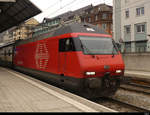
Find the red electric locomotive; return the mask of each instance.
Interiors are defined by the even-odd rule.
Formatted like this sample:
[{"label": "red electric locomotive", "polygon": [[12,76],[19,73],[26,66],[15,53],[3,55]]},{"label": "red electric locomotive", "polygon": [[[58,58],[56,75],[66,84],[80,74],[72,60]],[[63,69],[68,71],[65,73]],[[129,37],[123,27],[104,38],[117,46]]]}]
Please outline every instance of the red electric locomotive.
[{"label": "red electric locomotive", "polygon": [[15,47],[14,62],[13,62],[15,69],[19,70],[23,72],[32,74],[35,76],[40,76],[43,80],[49,81],[71,88],[76,91],[78,91],[89,97],[93,97],[108,96],[113,95],[117,90],[120,85],[120,79],[124,73],[124,63],[121,54],[111,36],[102,30],[97,27],[90,24],[84,23],[72,23],[74,24],[69,24],[65,26],[59,27],[48,32],[44,34],[44,33],[38,36],[31,39],[16,42]]}]

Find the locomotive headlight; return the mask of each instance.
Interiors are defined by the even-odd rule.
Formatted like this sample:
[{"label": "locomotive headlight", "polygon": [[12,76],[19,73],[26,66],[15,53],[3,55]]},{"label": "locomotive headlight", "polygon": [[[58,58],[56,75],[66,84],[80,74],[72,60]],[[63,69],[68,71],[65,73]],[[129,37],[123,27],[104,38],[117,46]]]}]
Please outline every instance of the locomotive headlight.
[{"label": "locomotive headlight", "polygon": [[121,70],[116,70],[116,73],[121,73],[123,71]]},{"label": "locomotive headlight", "polygon": [[96,75],[96,72],[86,72],[86,75]]}]

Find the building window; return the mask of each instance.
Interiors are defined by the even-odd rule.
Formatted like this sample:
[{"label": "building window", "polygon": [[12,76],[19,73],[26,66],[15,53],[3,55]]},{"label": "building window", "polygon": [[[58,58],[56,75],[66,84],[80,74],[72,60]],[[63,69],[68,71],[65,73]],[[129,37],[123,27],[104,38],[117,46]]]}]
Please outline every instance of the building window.
[{"label": "building window", "polygon": [[95,16],[95,21],[98,21],[98,15]]},{"label": "building window", "polygon": [[107,14],[105,12],[102,16],[102,19],[107,19]]},{"label": "building window", "polygon": [[99,6],[98,11],[101,11],[101,7],[100,8]]},{"label": "building window", "polygon": [[91,10],[90,13],[93,14],[94,12],[94,10]]},{"label": "building window", "polygon": [[91,18],[88,18],[88,22],[91,22],[92,21]]},{"label": "building window", "polygon": [[141,8],[136,8],[136,14],[137,16],[144,15],[145,12],[144,7],[139,7]]},{"label": "building window", "polygon": [[136,25],[137,33],[144,33],[145,31],[145,25],[144,24],[142,25],[137,25],[137,27]]},{"label": "building window", "polygon": [[143,14],[144,16],[145,11],[143,6],[141,9],[141,14]]},{"label": "building window", "polygon": [[136,52],[146,52],[147,45],[147,41],[139,41],[141,42],[136,42],[135,44],[136,48]]},{"label": "building window", "polygon": [[99,24],[95,25],[98,27],[99,27]]},{"label": "building window", "polygon": [[83,22],[86,22],[86,18],[82,18]]},{"label": "building window", "polygon": [[111,30],[113,30],[113,24],[111,24]]},{"label": "building window", "polygon": [[126,26],[125,28],[125,32],[128,34],[131,33],[131,26]]},{"label": "building window", "polygon": [[125,12],[126,18],[129,18],[129,10],[126,10]]},{"label": "building window", "polygon": [[125,52],[127,53],[131,52],[131,42],[126,42],[125,45]]},{"label": "building window", "polygon": [[102,29],[106,30],[107,28],[107,24],[102,24]]},{"label": "building window", "polygon": [[139,16],[140,16],[140,8],[137,8],[136,11],[136,15]]}]

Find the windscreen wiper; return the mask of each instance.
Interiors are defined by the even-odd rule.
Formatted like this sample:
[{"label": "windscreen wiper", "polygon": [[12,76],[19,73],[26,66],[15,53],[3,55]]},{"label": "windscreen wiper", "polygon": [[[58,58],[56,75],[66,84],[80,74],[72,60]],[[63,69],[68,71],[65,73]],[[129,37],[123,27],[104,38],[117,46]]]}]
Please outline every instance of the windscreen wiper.
[{"label": "windscreen wiper", "polygon": [[85,49],[89,55],[90,53],[91,55],[91,52],[85,45],[81,44],[82,49],[84,50]]},{"label": "windscreen wiper", "polygon": [[114,51],[116,50],[114,45],[113,44],[112,56],[113,58],[115,56],[115,52]]}]

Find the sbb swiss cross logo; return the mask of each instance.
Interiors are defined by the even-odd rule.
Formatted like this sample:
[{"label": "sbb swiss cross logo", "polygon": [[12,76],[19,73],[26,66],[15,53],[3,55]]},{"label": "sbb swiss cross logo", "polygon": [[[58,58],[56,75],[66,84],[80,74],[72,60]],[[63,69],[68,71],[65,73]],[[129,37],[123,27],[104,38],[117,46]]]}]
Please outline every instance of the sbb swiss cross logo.
[{"label": "sbb swiss cross logo", "polygon": [[36,49],[35,59],[36,61],[36,67],[40,69],[46,69],[48,65],[49,57],[49,55],[47,43],[43,42],[44,43],[38,43]]}]

